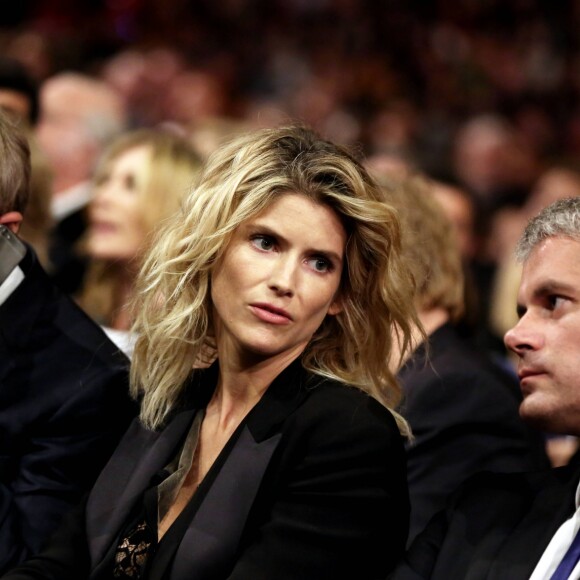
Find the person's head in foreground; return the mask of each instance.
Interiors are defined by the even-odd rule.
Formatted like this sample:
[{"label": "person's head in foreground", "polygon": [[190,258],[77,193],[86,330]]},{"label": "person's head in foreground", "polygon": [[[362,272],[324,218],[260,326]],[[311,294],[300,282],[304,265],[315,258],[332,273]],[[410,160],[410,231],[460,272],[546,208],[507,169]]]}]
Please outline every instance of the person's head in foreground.
[{"label": "person's head in foreground", "polygon": [[[312,372],[363,389],[393,410],[399,399],[399,389],[388,364],[394,356],[392,332],[394,327],[406,352],[416,320],[412,277],[401,258],[399,222],[393,209],[382,201],[382,194],[361,164],[345,150],[321,138],[305,127],[265,129],[237,138],[210,157],[197,187],[185,198],[181,211],[158,237],[140,275],[135,328],[140,337],[136,345],[132,373],[132,392],[143,395],[141,418],[148,427],[159,427],[180,395],[184,381],[196,363],[218,357],[221,369],[273,365],[280,371],[301,355],[303,366]],[[400,430],[406,432],[406,422],[397,416]]]},{"label": "person's head in foreground", "polygon": [[505,334],[505,344],[518,356],[518,373],[524,399],[519,410],[522,418],[541,429],[551,432],[580,435],[580,389],[578,383],[580,372],[580,261],[580,197],[560,200],[545,208],[529,222],[517,246],[516,256],[524,264],[518,297],[519,322]]}]

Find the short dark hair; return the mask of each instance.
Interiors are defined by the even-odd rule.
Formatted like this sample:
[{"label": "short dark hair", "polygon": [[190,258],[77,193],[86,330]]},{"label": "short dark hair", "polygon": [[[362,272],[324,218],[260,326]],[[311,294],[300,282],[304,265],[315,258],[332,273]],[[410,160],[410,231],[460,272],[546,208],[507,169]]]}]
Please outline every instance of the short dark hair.
[{"label": "short dark hair", "polygon": [[5,57],[0,57],[0,89],[6,89],[14,91],[23,95],[29,100],[30,106],[29,118],[26,120],[33,125],[38,121],[39,113],[39,96],[38,85],[33,77],[22,63],[16,59]]},{"label": "short dark hair", "polygon": [[25,133],[19,128],[19,121],[0,110],[0,215],[12,211],[24,212],[29,198],[31,165],[29,144]]}]

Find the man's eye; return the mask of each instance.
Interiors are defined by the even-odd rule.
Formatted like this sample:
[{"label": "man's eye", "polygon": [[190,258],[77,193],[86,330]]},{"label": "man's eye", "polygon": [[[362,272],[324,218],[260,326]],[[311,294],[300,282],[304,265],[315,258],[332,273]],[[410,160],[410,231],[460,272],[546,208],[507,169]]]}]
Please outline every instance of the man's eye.
[{"label": "man's eye", "polygon": [[263,251],[271,251],[274,247],[274,241],[271,237],[262,235],[258,235],[251,238],[251,243],[257,248]]},{"label": "man's eye", "polygon": [[549,296],[548,297],[548,302],[552,310],[562,306],[565,300],[565,298],[561,296],[555,295],[551,295]]}]

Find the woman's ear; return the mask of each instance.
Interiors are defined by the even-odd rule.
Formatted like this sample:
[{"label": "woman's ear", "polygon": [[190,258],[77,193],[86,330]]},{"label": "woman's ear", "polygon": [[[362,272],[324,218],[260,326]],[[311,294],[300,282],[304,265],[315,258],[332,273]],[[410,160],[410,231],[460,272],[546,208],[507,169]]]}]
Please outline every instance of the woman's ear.
[{"label": "woman's ear", "polygon": [[327,312],[328,315],[334,316],[342,312],[343,311],[343,307],[342,300],[340,295],[337,295],[335,299],[330,305]]}]

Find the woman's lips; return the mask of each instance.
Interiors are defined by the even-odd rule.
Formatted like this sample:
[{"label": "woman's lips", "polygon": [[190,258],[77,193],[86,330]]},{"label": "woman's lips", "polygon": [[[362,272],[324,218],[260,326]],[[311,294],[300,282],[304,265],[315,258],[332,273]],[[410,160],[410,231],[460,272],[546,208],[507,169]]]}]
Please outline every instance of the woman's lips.
[{"label": "woman's lips", "polygon": [[255,316],[261,320],[270,323],[280,325],[287,325],[293,320],[289,313],[282,309],[266,303],[256,303],[250,305],[250,307]]},{"label": "woman's lips", "polygon": [[105,222],[93,222],[90,227],[92,233],[99,234],[107,234],[116,231],[116,226],[111,223]]}]

